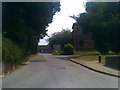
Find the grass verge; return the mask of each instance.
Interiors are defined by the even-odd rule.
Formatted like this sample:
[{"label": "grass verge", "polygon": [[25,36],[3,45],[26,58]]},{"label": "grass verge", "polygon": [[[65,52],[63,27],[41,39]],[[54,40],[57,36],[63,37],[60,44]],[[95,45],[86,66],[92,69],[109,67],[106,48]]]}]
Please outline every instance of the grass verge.
[{"label": "grass verge", "polygon": [[[80,57],[74,58],[74,59],[78,61],[82,60],[93,61],[98,61],[98,56],[99,58],[100,53],[96,51],[75,51],[75,53],[73,54],[77,55],[75,54],[80,55]],[[107,55],[101,55],[101,60],[102,58],[101,63],[104,64],[105,64],[105,58],[111,56],[120,56],[116,54],[114,54],[111,52]]]}]

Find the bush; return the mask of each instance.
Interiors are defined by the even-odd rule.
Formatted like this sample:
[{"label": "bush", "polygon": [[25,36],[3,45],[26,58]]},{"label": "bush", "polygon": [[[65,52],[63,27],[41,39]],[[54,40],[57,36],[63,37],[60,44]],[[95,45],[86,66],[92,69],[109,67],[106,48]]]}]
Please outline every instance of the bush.
[{"label": "bush", "polygon": [[6,38],[3,37],[3,41],[2,52],[2,60],[3,62],[14,63],[16,65],[20,64],[22,59],[21,57],[22,53],[22,50],[14,43],[10,40]]},{"label": "bush", "polygon": [[72,44],[66,44],[63,49],[63,54],[66,55],[73,55],[74,53],[74,48]]}]

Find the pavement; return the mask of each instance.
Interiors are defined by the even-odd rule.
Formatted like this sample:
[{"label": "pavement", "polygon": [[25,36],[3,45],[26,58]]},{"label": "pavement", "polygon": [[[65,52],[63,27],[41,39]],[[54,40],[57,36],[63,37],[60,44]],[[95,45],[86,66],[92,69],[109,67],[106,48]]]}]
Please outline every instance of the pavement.
[{"label": "pavement", "polygon": [[[99,61],[94,61],[80,60],[74,58],[81,56],[79,55],[65,55],[67,56],[63,56],[69,58],[69,60],[82,66],[94,71],[97,72],[108,75],[116,77],[119,77],[120,79],[120,71],[117,70],[106,66],[104,64],[97,62]],[[5,75],[2,75],[2,68],[0,68],[0,76],[1,77]],[[0,63],[0,67],[2,66],[1,61]],[[30,57],[33,58],[34,58],[34,54],[33,56]],[[63,57],[62,55],[61,57]]]},{"label": "pavement", "polygon": [[[70,88],[70,90],[72,90],[71,88],[108,88],[118,88],[118,78],[116,77],[114,77],[103,74],[98,73],[88,69],[82,66],[72,62],[68,60],[68,57],[69,56],[62,55],[41,54],[40,54],[39,54],[34,57],[30,58],[30,60],[29,64],[25,65],[22,67],[7,75],[2,78],[2,85],[3,89],[6,88]],[[69,57],[73,57],[74,56],[70,56]]]},{"label": "pavement", "polygon": [[73,62],[81,65],[87,68],[96,72],[97,72],[108,75],[116,77],[119,77],[120,79],[120,71],[106,66],[104,64],[97,62],[99,61],[94,61],[80,60],[76,59],[73,57],[78,57],[78,55],[74,55],[72,56],[68,56],[69,60]]}]

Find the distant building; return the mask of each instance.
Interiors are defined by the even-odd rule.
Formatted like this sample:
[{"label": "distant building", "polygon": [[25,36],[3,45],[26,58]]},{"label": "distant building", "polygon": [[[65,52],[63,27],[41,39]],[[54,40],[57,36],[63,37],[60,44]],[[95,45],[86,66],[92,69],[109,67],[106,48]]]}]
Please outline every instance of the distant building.
[{"label": "distant building", "polygon": [[54,44],[53,47],[53,52],[57,52],[61,51],[61,45],[59,44]]},{"label": "distant building", "polygon": [[51,53],[52,52],[52,48],[48,45],[39,45],[38,48],[37,48],[39,53]]},{"label": "distant building", "polygon": [[72,27],[73,31],[72,34],[73,32],[73,43],[77,51],[87,51],[94,50],[94,40],[92,40],[92,33],[83,34],[81,29],[77,23],[74,23]]}]

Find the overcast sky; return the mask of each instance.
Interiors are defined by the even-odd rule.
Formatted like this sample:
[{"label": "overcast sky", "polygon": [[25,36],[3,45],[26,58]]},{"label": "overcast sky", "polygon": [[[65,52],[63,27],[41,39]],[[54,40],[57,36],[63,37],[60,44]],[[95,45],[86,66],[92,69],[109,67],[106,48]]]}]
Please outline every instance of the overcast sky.
[{"label": "overcast sky", "polygon": [[[77,14],[85,12],[85,8],[84,5],[86,2],[86,0],[60,0],[61,7],[59,8],[61,8],[60,12],[56,13],[53,17],[53,22],[50,24],[49,25],[48,29],[47,27],[48,31],[49,32],[47,32],[50,37],[52,34],[52,33],[57,32],[62,30],[62,27],[64,29],[68,28],[68,29],[72,30],[72,26],[75,21],[75,20],[69,17],[70,15],[71,17],[74,13],[74,15],[79,15]],[[38,44],[40,45],[44,45],[48,44],[45,39],[49,38],[46,36],[43,40],[42,38]]]}]

